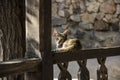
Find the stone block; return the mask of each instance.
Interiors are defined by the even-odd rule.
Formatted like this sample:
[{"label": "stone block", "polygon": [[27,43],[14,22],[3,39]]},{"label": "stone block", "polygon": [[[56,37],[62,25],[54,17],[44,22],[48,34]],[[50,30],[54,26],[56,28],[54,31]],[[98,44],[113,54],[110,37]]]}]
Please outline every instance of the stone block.
[{"label": "stone block", "polygon": [[97,13],[96,18],[98,20],[102,20],[105,15],[104,13]]},{"label": "stone block", "polygon": [[108,13],[113,14],[116,10],[116,6],[114,2],[112,1],[108,1],[106,2],[102,4],[101,3],[100,10],[100,11],[104,13]]},{"label": "stone block", "polygon": [[68,17],[69,16],[69,12],[66,10],[59,10],[58,13],[59,16],[62,17]]},{"label": "stone block", "polygon": [[100,4],[101,3],[95,2],[90,2],[87,7],[87,11],[92,12],[98,12]]},{"label": "stone block", "polygon": [[54,3],[52,5],[52,16],[57,17],[57,5],[58,4]]},{"label": "stone block", "polygon": [[90,14],[88,13],[85,13],[81,14],[81,20],[85,23],[94,23],[95,19],[97,14],[95,13]]},{"label": "stone block", "polygon": [[93,24],[88,24],[80,22],[79,25],[79,26],[81,29],[89,31],[89,30],[93,30],[94,29]]},{"label": "stone block", "polygon": [[114,0],[115,3],[120,3],[120,0]]},{"label": "stone block", "polygon": [[108,24],[105,22],[101,20],[100,21],[96,21],[94,25],[94,29],[98,31],[106,31],[110,30]]},{"label": "stone block", "polygon": [[[120,14],[120,4],[117,4],[116,9],[116,14]],[[120,0],[119,0],[119,1],[120,1]]]},{"label": "stone block", "polygon": [[67,23],[67,20],[64,18],[59,18],[53,17],[52,19],[52,23],[53,27],[55,25],[62,25]]},{"label": "stone block", "polygon": [[80,15],[78,14],[74,14],[70,16],[70,18],[72,21],[79,22],[80,20]]}]

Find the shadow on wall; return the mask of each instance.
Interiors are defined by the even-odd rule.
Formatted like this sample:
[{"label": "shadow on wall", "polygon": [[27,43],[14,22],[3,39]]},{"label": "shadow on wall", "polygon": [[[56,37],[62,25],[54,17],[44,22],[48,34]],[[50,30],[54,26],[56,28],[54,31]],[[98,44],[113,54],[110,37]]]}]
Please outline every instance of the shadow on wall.
[{"label": "shadow on wall", "polygon": [[39,43],[34,39],[27,39],[27,48],[26,57],[29,58],[40,58],[41,60],[41,55],[39,49]]},{"label": "shadow on wall", "polygon": [[39,50],[39,0],[26,0],[26,30],[27,44],[25,45],[27,45],[26,49],[27,47],[26,57],[31,58],[37,57],[41,58],[41,56]]}]

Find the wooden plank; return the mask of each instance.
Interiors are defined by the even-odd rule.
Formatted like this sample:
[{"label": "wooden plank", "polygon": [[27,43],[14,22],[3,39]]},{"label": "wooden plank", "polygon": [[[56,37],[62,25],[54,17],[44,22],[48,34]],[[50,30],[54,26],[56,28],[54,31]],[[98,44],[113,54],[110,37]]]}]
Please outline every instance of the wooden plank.
[{"label": "wooden plank", "polygon": [[40,35],[40,51],[42,55],[42,80],[53,80],[53,64],[51,52],[51,0],[40,0],[40,16],[39,14],[40,18],[40,33],[39,31]]},{"label": "wooden plank", "polygon": [[[25,53],[26,48],[25,31],[25,0],[0,0],[0,29],[2,30],[3,34],[2,40],[3,52],[3,59],[4,61],[18,58],[23,58]],[[17,76],[11,76],[11,75],[7,78],[10,80],[23,80],[23,75]]]},{"label": "wooden plank", "polygon": [[39,67],[40,68],[41,68],[41,64],[40,66],[41,60],[38,58],[32,58],[30,59],[17,59],[3,62],[0,63],[0,77],[9,76],[7,75],[16,74],[20,74],[26,72],[31,71],[34,72],[32,71],[37,71]]},{"label": "wooden plank", "polygon": [[81,60],[85,59],[89,59],[102,57],[105,58],[103,57],[115,56],[120,55],[120,47],[115,47],[113,48],[107,48],[93,49],[82,50],[78,50],[73,52],[60,52],[56,53],[58,52],[53,52],[53,56],[54,60],[53,61],[54,63],[58,63],[72,61]]},{"label": "wooden plank", "polygon": [[18,58],[20,58],[24,57],[25,52],[26,48],[25,31],[26,30],[25,27],[25,3],[24,1],[26,0],[10,0],[12,1],[6,0],[0,0],[0,16],[1,14],[0,21],[0,29],[2,30],[3,34],[2,41],[3,45],[4,61],[7,60]]}]

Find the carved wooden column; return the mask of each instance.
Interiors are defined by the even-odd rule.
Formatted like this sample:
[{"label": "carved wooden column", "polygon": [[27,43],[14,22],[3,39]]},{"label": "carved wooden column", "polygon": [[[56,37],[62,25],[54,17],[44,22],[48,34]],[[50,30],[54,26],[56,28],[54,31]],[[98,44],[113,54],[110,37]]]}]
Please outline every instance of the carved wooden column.
[{"label": "carved wooden column", "polygon": [[99,67],[97,71],[97,80],[108,80],[108,73],[107,69],[105,65],[106,58],[98,58],[97,61],[98,59]]},{"label": "carved wooden column", "polygon": [[78,75],[78,80],[90,80],[89,72],[86,66],[87,62],[87,60],[81,60],[77,61],[77,62],[80,67],[80,68],[77,75]]},{"label": "carved wooden column", "polygon": [[67,61],[66,63],[59,63],[57,64],[60,70],[59,77],[58,75],[58,80],[72,80],[72,77],[70,73],[69,72],[68,70],[67,72],[68,65]]}]

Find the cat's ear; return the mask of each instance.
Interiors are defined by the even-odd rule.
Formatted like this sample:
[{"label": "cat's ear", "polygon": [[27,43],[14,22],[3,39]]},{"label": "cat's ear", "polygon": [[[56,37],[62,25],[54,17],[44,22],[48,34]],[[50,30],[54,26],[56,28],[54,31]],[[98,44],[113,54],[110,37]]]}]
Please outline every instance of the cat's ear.
[{"label": "cat's ear", "polygon": [[70,31],[71,30],[67,29],[63,32],[64,35],[68,35],[66,34],[70,33]]},{"label": "cat's ear", "polygon": [[56,36],[58,33],[57,29],[54,28],[53,32],[53,36]]}]

